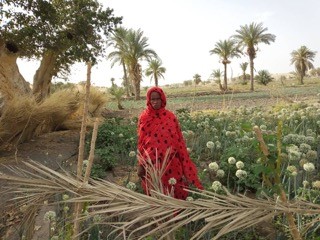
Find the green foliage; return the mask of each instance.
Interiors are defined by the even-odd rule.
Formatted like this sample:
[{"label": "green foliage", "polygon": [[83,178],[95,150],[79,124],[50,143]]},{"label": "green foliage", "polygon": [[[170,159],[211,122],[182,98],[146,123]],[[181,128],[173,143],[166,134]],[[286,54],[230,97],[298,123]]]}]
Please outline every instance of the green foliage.
[{"label": "green foliage", "polygon": [[184,86],[191,86],[192,84],[192,80],[187,80],[183,81]]},{"label": "green foliage", "polygon": [[125,94],[125,89],[121,87],[119,87],[115,84],[114,83],[110,89],[109,88],[109,93],[113,96],[114,96],[116,100],[118,105],[118,109],[123,109],[123,107],[121,103],[123,95]]},{"label": "green foliage", "polygon": [[199,74],[195,74],[193,77],[193,80],[196,86],[197,85],[203,80],[201,80],[201,76]]},{"label": "green foliage", "polygon": [[260,70],[256,76],[255,75],[255,80],[260,84],[265,85],[265,86],[273,80],[273,78],[270,73],[266,70]]},{"label": "green foliage", "polygon": [[14,1],[8,0],[0,9],[0,19],[7,19],[2,23],[0,39],[15,46],[21,57],[34,58],[41,58],[46,52],[50,51],[54,52],[58,55],[56,63],[56,73],[63,69],[67,72],[70,66],[75,62],[80,61],[96,63],[98,57],[102,55],[105,51],[105,37],[117,24],[121,23],[121,18],[113,17],[113,10],[108,8],[104,9],[100,2],[93,0],[80,1],[76,0],[58,1],[47,1],[43,0],[35,1]]},{"label": "green foliage", "polygon": [[[128,155],[132,151],[136,151],[137,146],[136,145],[137,138],[136,133],[136,122],[134,121],[126,122],[125,120],[117,118],[116,119],[112,118],[105,121],[99,128],[96,143],[96,155],[99,156],[99,160],[94,163],[93,172],[93,177],[103,177],[104,173],[108,170],[110,170],[118,164],[133,165],[135,162],[135,158]],[[89,149],[89,139],[92,139],[89,135],[87,143],[87,149]]]}]

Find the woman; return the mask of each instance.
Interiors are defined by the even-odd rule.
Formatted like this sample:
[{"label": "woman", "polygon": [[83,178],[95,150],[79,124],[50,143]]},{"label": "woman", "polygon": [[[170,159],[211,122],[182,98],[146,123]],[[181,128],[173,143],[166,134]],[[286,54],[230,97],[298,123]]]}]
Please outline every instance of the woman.
[{"label": "woman", "polygon": [[177,118],[171,111],[165,109],[166,103],[166,97],[162,89],[158,87],[151,87],[147,93],[147,108],[140,114],[138,125],[138,150],[140,154],[138,164],[138,174],[142,181],[142,185],[146,194],[149,194],[150,186],[150,177],[145,169],[149,158],[156,169],[161,169],[163,163],[168,164],[165,168],[164,173],[161,177],[162,186],[164,190],[165,194],[172,193],[175,198],[185,200],[189,193],[183,189],[193,185],[199,189],[203,189],[197,175],[197,171],[196,167],[190,158],[185,144]]}]

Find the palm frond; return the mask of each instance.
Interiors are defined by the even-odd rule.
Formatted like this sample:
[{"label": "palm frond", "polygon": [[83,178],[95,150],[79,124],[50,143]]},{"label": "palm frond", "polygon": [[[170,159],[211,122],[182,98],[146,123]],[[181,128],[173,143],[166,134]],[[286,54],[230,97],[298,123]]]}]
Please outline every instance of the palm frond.
[{"label": "palm frond", "polygon": [[204,220],[205,224],[191,239],[199,239],[207,232],[215,229],[219,231],[213,239],[217,239],[222,236],[233,231],[241,230],[258,224],[280,214],[292,213],[304,215],[320,214],[320,206],[309,202],[297,201],[286,203],[266,197],[262,199],[254,199],[241,195],[232,195],[226,191],[226,196],[207,191],[189,191],[202,197],[193,201],[182,201],[152,190],[152,196],[148,196],[104,180],[96,180],[90,179],[87,185],[75,176],[57,172],[37,162],[23,162],[29,170],[15,169],[12,175],[0,174],[0,180],[5,180],[16,186],[10,190],[19,196],[11,199],[19,202],[19,206],[26,204],[31,210],[34,206],[43,204],[44,198],[48,198],[60,193],[68,193],[74,196],[65,202],[74,203],[89,203],[88,215],[82,215],[79,220],[84,220],[98,215],[103,217],[103,221],[99,224],[105,224],[114,227],[116,233],[124,239],[142,239],[153,234],[162,234],[159,239],[163,239],[178,228],[193,221]]}]

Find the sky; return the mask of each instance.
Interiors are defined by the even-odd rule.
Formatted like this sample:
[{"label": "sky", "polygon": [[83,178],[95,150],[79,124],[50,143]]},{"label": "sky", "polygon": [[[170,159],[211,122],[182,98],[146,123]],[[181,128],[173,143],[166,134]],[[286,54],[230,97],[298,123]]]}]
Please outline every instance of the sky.
[{"label": "sky", "polygon": [[[220,40],[225,40],[234,35],[241,26],[254,22],[258,23],[262,22],[264,27],[268,28],[267,32],[276,35],[276,41],[268,45],[262,43],[258,45],[259,50],[255,62],[256,71],[267,70],[272,74],[284,74],[295,70],[290,63],[290,53],[304,45],[317,53],[313,63],[315,67],[320,67],[320,32],[317,28],[320,21],[320,1],[316,0],[195,0],[101,0],[104,6],[112,8],[115,16],[123,16],[122,26],[136,30],[141,29],[148,40],[149,47],[155,51],[161,59],[166,70],[164,78],[159,80],[160,86],[166,84],[181,83],[186,80],[191,80],[195,74],[199,74],[204,81],[208,80],[213,70],[219,69],[223,72],[223,66],[217,55],[210,55],[209,51],[215,48],[215,44]],[[92,68],[92,84],[96,86],[105,86],[109,87],[111,83],[110,79],[114,78],[117,84],[121,84],[123,75],[122,67],[117,65],[111,68],[109,60],[102,60]],[[40,62],[28,62],[19,60],[18,65],[21,73],[27,81],[31,82],[34,74]],[[234,58],[228,66],[227,77],[235,77],[241,75],[240,63],[249,62],[248,56],[245,55],[238,59]],[[76,64],[72,69],[69,81],[75,83],[86,80],[86,64]],[[150,77],[143,76],[142,86],[151,86]],[[142,63],[144,69],[147,63]]]}]

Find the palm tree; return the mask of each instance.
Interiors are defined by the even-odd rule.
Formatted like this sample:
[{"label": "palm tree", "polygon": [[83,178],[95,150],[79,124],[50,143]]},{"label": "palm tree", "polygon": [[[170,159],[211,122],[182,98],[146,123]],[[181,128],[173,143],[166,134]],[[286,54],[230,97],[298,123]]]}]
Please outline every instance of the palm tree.
[{"label": "palm tree", "polygon": [[137,31],[130,29],[126,37],[126,45],[124,54],[125,58],[125,62],[128,68],[129,73],[129,77],[134,86],[135,100],[140,100],[140,85],[142,78],[142,70],[141,66],[140,61],[145,60],[149,61],[153,58],[157,58],[158,57],[155,51],[147,47],[149,46],[147,42],[149,39],[143,36],[143,32],[139,28]]},{"label": "palm tree", "polygon": [[151,82],[153,78],[155,82],[155,86],[158,86],[158,79],[160,78],[164,78],[163,74],[166,72],[166,68],[161,66],[162,65],[162,61],[159,59],[153,59],[149,61],[149,63],[148,67],[145,72],[146,76],[151,76]]},{"label": "palm tree", "polygon": [[216,69],[218,70],[213,70],[212,75],[214,78],[216,83],[220,84],[219,85],[220,90],[223,91],[223,88],[221,84],[221,79],[222,73],[220,69]]},{"label": "palm tree", "polygon": [[240,66],[241,69],[243,73],[243,80],[245,83],[247,79],[246,78],[246,72],[248,64],[247,62],[243,62],[245,63],[241,63]]},{"label": "palm tree", "polygon": [[295,66],[296,72],[298,73],[299,77],[299,82],[300,84],[304,84],[303,79],[305,76],[307,71],[314,68],[313,63],[316,52],[309,49],[305,46],[301,46],[298,50],[295,50],[291,52],[291,64],[294,64]]},{"label": "palm tree", "polygon": [[248,25],[240,26],[240,30],[236,30],[237,34],[236,34],[232,37],[242,46],[247,48],[247,52],[246,52],[249,57],[250,61],[250,77],[251,85],[250,90],[254,92],[254,58],[256,58],[256,53],[258,50],[258,44],[261,43],[270,44],[270,42],[274,42],[276,37],[275,35],[265,32],[269,29],[268,28],[264,28],[262,23],[254,23],[254,22]]},{"label": "palm tree", "polygon": [[229,39],[223,41],[221,40],[216,43],[214,49],[210,50],[210,54],[218,54],[224,66],[224,83],[223,88],[226,92],[227,88],[227,64],[231,63],[232,62],[228,59],[235,57],[239,57],[241,56],[241,52],[238,45],[234,40]]},{"label": "palm tree", "polygon": [[110,38],[107,42],[107,47],[111,46],[115,49],[114,51],[109,53],[107,57],[107,58],[112,60],[111,65],[112,68],[116,63],[118,63],[123,66],[124,77],[123,75],[124,84],[126,91],[126,96],[129,97],[129,91],[130,85],[128,81],[126,65],[125,64],[125,56],[124,56],[126,45],[126,36],[128,32],[128,30],[122,27],[120,27],[115,29]]}]

